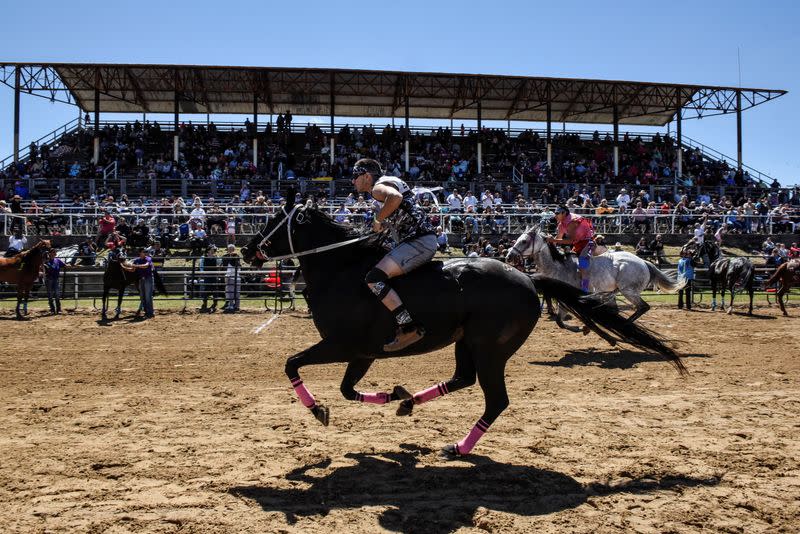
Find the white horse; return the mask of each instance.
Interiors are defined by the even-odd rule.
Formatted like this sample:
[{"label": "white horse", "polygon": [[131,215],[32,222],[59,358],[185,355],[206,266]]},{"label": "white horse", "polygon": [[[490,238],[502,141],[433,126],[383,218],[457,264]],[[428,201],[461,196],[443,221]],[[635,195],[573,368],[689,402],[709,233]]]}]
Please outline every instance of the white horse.
[{"label": "white horse", "polygon": [[[621,294],[636,308],[629,321],[634,321],[649,310],[650,306],[641,298],[641,291],[652,285],[665,292],[675,293],[685,285],[685,281],[678,281],[661,272],[654,264],[626,251],[608,251],[592,258],[590,269],[590,292],[595,293]],[[531,256],[539,272],[546,276],[560,280],[576,287],[581,287],[576,255],[565,255],[554,245],[548,243],[545,237],[535,228],[522,233],[508,253],[507,258],[508,263],[515,263],[526,257]]]}]

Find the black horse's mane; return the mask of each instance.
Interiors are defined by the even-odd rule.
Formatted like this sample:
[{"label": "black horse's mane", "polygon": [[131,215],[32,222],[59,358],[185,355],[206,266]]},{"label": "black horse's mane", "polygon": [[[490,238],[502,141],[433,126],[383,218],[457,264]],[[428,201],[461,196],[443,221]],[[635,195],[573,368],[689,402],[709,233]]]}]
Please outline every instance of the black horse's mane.
[{"label": "black horse's mane", "polygon": [[[560,263],[565,263],[567,259],[567,255],[560,250],[558,246],[545,240],[545,242],[547,245],[552,259]],[[535,228],[531,230],[529,232],[532,236],[539,232],[539,228]]]},{"label": "black horse's mane", "polygon": [[[333,231],[342,241],[361,237],[363,234],[349,223],[338,223],[327,213],[315,207],[311,207],[306,209],[305,213],[307,213],[314,217],[316,221],[322,224]],[[381,234],[374,234],[368,238],[355,244],[360,247],[372,250],[380,248]]]}]

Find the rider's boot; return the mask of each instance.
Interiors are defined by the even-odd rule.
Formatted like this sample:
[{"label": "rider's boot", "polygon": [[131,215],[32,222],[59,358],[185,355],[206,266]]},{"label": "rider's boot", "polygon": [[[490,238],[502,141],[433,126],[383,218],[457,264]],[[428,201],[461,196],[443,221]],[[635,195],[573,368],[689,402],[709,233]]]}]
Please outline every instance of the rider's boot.
[{"label": "rider's boot", "polygon": [[392,352],[399,351],[417,342],[425,335],[425,331],[423,327],[412,320],[410,315],[403,305],[401,305],[393,311],[397,325],[396,335],[394,340],[383,347],[384,352]]}]

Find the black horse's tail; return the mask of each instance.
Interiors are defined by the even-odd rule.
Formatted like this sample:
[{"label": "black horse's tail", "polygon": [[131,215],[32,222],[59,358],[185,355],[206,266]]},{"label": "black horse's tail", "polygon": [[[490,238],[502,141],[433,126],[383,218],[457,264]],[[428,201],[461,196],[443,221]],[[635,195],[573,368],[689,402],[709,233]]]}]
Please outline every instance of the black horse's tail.
[{"label": "black horse's tail", "polygon": [[562,306],[573,314],[590,329],[608,341],[617,341],[629,344],[641,349],[658,353],[667,359],[677,370],[682,375],[687,375],[688,372],[680,357],[672,348],[668,346],[663,338],[654,332],[634,322],[630,322],[615,309],[604,305],[596,298],[588,297],[579,289],[560,281],[539,275],[532,275],[531,277],[537,289],[545,296],[556,300]]}]

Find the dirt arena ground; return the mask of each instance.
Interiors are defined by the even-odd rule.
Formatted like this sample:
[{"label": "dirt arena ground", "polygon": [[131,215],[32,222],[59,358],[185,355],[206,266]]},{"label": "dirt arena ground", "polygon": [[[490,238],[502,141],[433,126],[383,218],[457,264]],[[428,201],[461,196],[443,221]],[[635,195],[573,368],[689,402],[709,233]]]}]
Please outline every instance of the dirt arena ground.
[{"label": "dirt arena ground", "polygon": [[[299,314],[282,316],[255,334],[270,316],[266,313],[219,316],[165,314],[145,323],[120,322],[101,327],[90,314],[0,321],[0,399],[0,531],[9,532],[516,532],[797,532],[800,528],[800,317],[779,318],[774,310],[758,309],[759,318],[660,308],[651,311],[644,322],[677,341],[692,375],[682,380],[670,365],[638,352],[610,348],[596,337],[559,332],[545,320],[510,363],[507,371],[511,405],[466,461],[440,460],[437,449],[462,437],[482,413],[482,395],[476,386],[417,408],[411,417],[396,417],[395,405],[377,406],[346,402],[338,392],[343,365],[303,369],[302,376],[316,397],[331,408],[331,425],[325,429],[296,401],[283,372],[284,358],[318,339],[312,322]],[[362,390],[389,389],[397,383],[415,391],[451,376],[452,349],[425,356],[377,362],[362,384]]]}]

